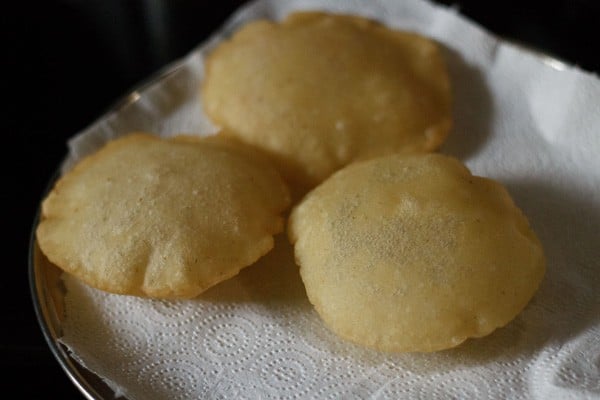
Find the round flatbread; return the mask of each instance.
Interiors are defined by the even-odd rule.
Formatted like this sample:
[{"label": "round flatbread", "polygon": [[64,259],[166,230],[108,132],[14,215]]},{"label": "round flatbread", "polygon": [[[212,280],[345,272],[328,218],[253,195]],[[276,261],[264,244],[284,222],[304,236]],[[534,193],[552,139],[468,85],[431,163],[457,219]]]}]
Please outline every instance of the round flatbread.
[{"label": "round flatbread", "polygon": [[438,148],[448,135],[452,123],[450,82],[440,48],[436,42],[419,34],[396,30],[362,17],[318,12],[296,12],[279,23],[262,20],[249,23],[236,32],[230,39],[220,43],[205,59],[206,72],[201,89],[201,96],[205,112],[215,123],[244,141],[262,148],[270,153],[288,181],[311,188],[336,170],[351,162],[402,151],[430,151]]},{"label": "round flatbread", "polygon": [[490,179],[474,176],[458,160],[439,154],[388,156],[351,165],[339,171],[311,192],[291,212],[288,231],[308,296],[327,326],[341,337],[362,345],[389,352],[428,352],[454,347],[471,337],[481,337],[508,323],[525,307],[536,291],[545,271],[543,248],[524,216],[502,185]]},{"label": "round flatbread", "polygon": [[253,263],[273,247],[273,235],[283,230],[282,212],[290,205],[289,192],[277,171],[267,161],[255,159],[256,154],[247,155],[226,141],[210,138],[178,137],[167,139],[144,133],[135,133],[111,141],[94,154],[87,157],[61,177],[42,203],[41,221],[36,231],[38,244],[50,261],[89,285],[109,292],[158,298],[183,298],[196,296],[209,287],[238,273],[240,269]]}]

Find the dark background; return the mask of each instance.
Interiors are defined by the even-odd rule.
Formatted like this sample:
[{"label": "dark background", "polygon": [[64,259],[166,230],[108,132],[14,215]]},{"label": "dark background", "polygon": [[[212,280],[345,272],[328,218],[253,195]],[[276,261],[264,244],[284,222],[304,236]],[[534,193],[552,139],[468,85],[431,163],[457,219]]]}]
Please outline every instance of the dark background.
[{"label": "dark background", "polygon": [[[0,348],[0,377],[3,394],[15,393],[14,398],[83,398],[61,369],[45,342],[33,310],[27,271],[29,239],[35,214],[48,182],[66,151],[66,140],[104,113],[107,108],[138,83],[167,63],[185,54],[219,26],[242,1],[81,0],[5,3],[1,15],[2,58],[1,93],[4,97],[0,125],[2,134],[8,141],[0,145],[3,150],[2,221],[8,222],[3,235],[3,273],[0,282],[2,317]],[[538,49],[590,72],[600,73],[600,2],[595,0],[554,0],[542,2],[505,0],[501,1],[458,0],[441,2],[457,6],[460,12],[494,33]]]}]

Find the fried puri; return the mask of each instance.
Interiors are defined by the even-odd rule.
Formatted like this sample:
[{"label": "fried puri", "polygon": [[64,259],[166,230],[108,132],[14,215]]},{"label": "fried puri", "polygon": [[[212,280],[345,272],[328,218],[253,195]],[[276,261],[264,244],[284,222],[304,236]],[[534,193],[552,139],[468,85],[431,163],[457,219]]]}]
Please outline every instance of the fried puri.
[{"label": "fried puri", "polygon": [[200,93],[205,113],[219,126],[243,141],[259,147],[272,156],[283,175],[291,182],[310,189],[333,172],[351,162],[397,152],[430,151],[437,149],[447,137],[452,124],[450,83],[441,50],[436,42],[419,34],[392,29],[364,17],[316,12],[295,12],[279,23],[262,20],[248,23],[209,53],[205,60],[205,75]]},{"label": "fried puri", "polygon": [[358,344],[389,352],[425,352],[441,350],[457,346],[468,338],[485,336],[508,323],[522,311],[536,292],[545,272],[545,259],[542,246],[523,214],[500,183],[483,177],[473,176],[462,163],[451,157],[432,153],[416,155],[392,155],[350,165],[337,172],[307,195],[291,212],[288,233],[308,296],[326,325],[341,337]]},{"label": "fried puri", "polygon": [[246,154],[226,141],[210,138],[177,137],[165,139],[146,133],[134,133],[109,142],[95,153],[85,158],[59,179],[43,201],[40,222],[35,233],[39,247],[52,263],[93,287],[109,292],[156,298],[192,298],[219,282],[236,274],[271,250],[274,242],[273,235],[283,230],[282,212],[290,205],[289,192],[279,174],[271,165],[250,152]]}]

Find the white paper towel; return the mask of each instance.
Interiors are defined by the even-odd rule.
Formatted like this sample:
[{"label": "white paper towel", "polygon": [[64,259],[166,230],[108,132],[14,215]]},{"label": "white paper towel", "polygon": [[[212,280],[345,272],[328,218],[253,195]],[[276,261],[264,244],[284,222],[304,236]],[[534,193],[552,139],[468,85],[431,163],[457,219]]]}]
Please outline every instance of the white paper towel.
[{"label": "white paper towel", "polygon": [[422,0],[257,0],[241,8],[218,33],[170,70],[168,76],[131,95],[129,103],[98,121],[72,139],[64,169],[111,138],[135,130],[151,131],[164,136],[179,133],[210,134],[216,129],[202,113],[197,91],[203,75],[202,54],[243,22],[259,17],[279,19],[295,9],[316,9],[354,13],[378,19],[391,27],[412,30],[437,39],[443,46],[453,82],[455,127],[441,151],[462,159],[474,173],[502,181],[529,218],[544,245],[548,260],[547,275],[532,302],[514,321],[485,338],[469,341],[455,349],[429,354],[386,355],[345,343],[325,328],[307,300],[287,239],[279,236],[275,249],[255,265],[247,268],[237,277],[222,283],[195,300],[168,302],[108,294],[88,287],[66,275],[66,316],[61,341],[78,361],[104,379],[119,394],[134,399],[425,399],[437,398],[568,399],[600,398],[600,156],[600,81],[597,76],[498,40],[452,9]]}]

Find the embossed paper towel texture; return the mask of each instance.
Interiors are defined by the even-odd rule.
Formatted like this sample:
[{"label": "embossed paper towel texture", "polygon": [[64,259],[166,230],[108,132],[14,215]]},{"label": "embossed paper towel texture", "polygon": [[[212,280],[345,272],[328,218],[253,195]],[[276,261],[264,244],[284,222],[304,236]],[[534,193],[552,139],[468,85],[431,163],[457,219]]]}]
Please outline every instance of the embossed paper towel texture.
[{"label": "embossed paper towel texture", "polygon": [[393,27],[417,31],[437,39],[443,46],[453,82],[455,127],[441,151],[462,159],[475,173],[503,181],[529,219],[544,244],[548,259],[548,272],[537,294],[524,312],[508,325],[487,337],[468,342],[455,349],[432,354],[385,355],[344,343],[325,328],[308,302],[285,237],[278,237],[276,249],[260,262],[194,300],[167,302],[112,295],[94,290],[66,276],[66,319],[62,341],[82,364],[103,378],[116,392],[132,399],[312,399],[391,399],[442,398],[575,399],[600,397],[600,161],[600,81],[592,74],[538,56],[496,39],[454,10],[420,0],[334,1],[252,1],[233,15],[224,29],[183,60],[181,67],[156,84],[147,86],[131,97],[132,102],[98,121],[69,141],[70,153],[64,168],[111,137],[133,130],[144,130],[167,136],[179,132],[209,134],[216,129],[202,114],[197,88],[203,76],[202,54],[244,21],[260,17],[279,19],[292,10],[317,8],[338,12],[350,12],[373,17]]}]

